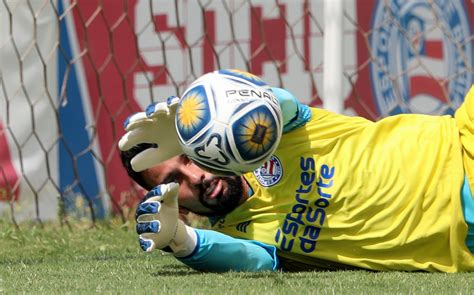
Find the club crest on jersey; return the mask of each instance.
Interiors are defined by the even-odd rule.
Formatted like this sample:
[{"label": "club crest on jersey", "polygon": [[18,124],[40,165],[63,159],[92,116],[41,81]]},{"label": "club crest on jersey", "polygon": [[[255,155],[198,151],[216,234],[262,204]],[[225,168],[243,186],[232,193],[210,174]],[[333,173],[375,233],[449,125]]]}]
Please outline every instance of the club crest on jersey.
[{"label": "club crest on jersey", "polygon": [[373,56],[373,62],[369,65],[374,96],[381,116],[406,113],[453,114],[455,109],[460,106],[474,79],[470,69],[473,65],[471,34],[469,18],[462,0],[441,1],[409,0],[378,1],[373,18],[373,31],[370,37],[370,45]]},{"label": "club crest on jersey", "polygon": [[260,168],[256,169],[253,173],[259,183],[264,187],[270,187],[278,183],[283,175],[283,171],[282,166],[280,160],[276,156],[272,155],[270,159],[261,166]]}]

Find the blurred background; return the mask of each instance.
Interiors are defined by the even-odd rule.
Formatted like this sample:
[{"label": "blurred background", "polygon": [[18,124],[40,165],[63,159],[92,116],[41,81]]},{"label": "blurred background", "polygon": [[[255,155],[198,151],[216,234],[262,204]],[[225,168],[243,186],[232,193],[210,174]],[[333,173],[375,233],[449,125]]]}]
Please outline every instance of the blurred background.
[{"label": "blurred background", "polygon": [[127,176],[120,162],[117,143],[123,133],[122,122],[132,113],[144,109],[149,103],[163,101],[170,95],[180,95],[189,83],[203,74],[221,68],[235,68],[252,72],[270,84],[288,89],[304,103],[353,116],[361,116],[374,120],[401,113],[452,114],[462,102],[473,81],[473,31],[474,2],[465,0],[215,0],[5,0],[0,3],[0,217],[16,224],[26,220],[66,222],[72,218],[94,221],[117,215],[126,221],[143,192]]}]

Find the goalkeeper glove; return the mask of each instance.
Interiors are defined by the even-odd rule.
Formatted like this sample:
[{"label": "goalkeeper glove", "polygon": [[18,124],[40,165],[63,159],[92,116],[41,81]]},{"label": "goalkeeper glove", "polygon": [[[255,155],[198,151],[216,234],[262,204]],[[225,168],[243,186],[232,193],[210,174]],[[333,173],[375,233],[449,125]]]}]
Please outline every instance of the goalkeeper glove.
[{"label": "goalkeeper glove", "polygon": [[153,143],[157,144],[158,148],[149,148],[136,155],[131,161],[131,165],[134,171],[138,172],[144,170],[182,153],[182,149],[179,143],[175,125],[175,116],[179,98],[175,96],[170,96],[166,102],[155,103],[148,106],[145,112],[139,112],[132,115],[124,122],[124,126],[127,133],[123,135],[119,142],[119,149],[125,151],[140,143]]},{"label": "goalkeeper glove", "polygon": [[178,203],[177,198],[179,185],[176,183],[168,183],[156,187],[147,193],[143,202],[139,204],[136,213],[136,222],[137,220],[136,230],[139,235],[139,240],[142,250],[149,252],[156,248],[161,249],[165,248],[169,246],[176,257],[182,257],[187,256],[192,253],[196,246],[197,242],[197,236],[194,230],[178,218]]}]

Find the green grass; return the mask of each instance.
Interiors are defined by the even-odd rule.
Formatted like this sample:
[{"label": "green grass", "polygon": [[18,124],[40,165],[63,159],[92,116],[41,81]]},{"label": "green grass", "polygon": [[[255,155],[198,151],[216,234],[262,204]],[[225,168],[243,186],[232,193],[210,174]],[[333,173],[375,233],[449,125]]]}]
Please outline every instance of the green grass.
[{"label": "green grass", "polygon": [[37,225],[21,225],[21,231],[16,230],[8,223],[0,222],[0,294],[40,293],[45,294],[89,294],[93,293],[114,294],[280,294],[468,294],[474,294],[474,274],[438,274],[394,272],[378,273],[359,271],[283,273],[230,273],[220,274],[195,272],[178,262],[170,255],[164,255],[157,251],[151,254],[144,254],[139,248],[133,227],[115,222],[99,225],[95,228],[74,225],[72,229],[49,225],[42,228]]}]

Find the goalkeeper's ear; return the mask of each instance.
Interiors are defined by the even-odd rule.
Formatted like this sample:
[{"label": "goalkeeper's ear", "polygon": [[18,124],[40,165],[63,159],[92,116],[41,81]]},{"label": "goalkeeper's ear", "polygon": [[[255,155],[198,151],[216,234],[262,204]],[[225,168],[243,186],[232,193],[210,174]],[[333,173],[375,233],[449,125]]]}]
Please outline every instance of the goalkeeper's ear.
[{"label": "goalkeeper's ear", "polygon": [[148,191],[154,188],[153,186],[147,183],[142,173],[137,171],[133,170],[131,162],[134,157],[145,150],[151,148],[155,148],[158,146],[155,144],[146,143],[142,143],[137,145],[126,151],[120,151],[121,162],[123,166],[126,170],[128,175],[138,184],[143,188]]}]

